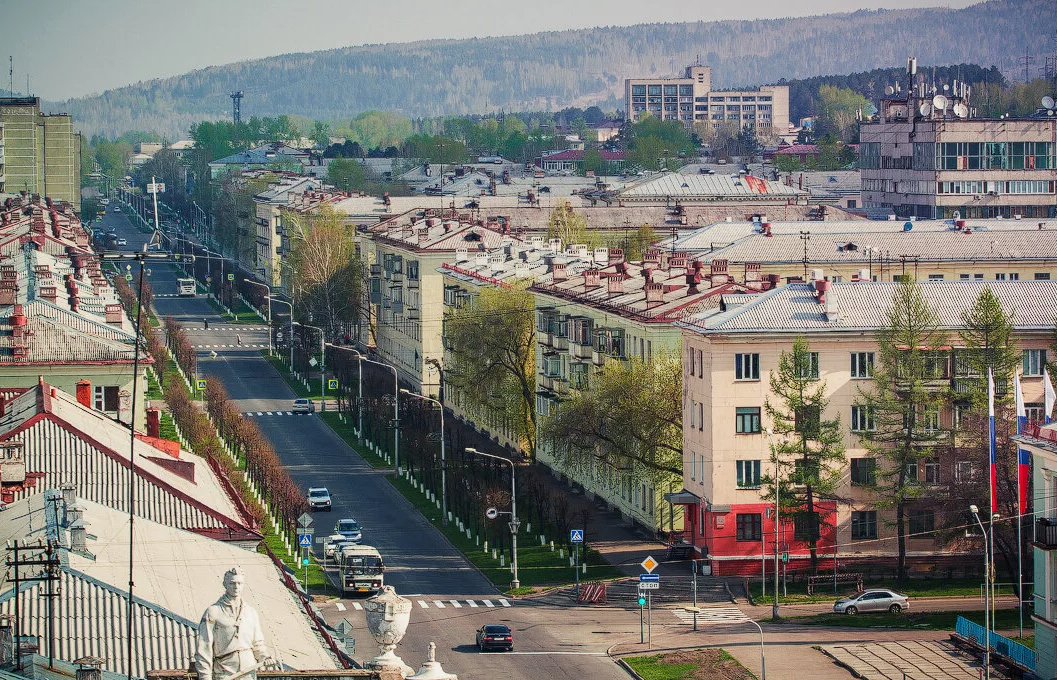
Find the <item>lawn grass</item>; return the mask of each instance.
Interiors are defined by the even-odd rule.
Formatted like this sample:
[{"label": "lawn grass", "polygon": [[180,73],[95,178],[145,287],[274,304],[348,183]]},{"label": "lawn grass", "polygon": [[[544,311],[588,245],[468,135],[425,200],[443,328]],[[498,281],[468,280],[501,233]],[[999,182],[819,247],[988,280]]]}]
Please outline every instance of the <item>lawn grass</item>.
[{"label": "lawn grass", "polygon": [[264,322],[264,320],[258,312],[249,306],[238,297],[233,300],[234,308],[233,306],[230,313],[211,296],[206,298],[214,311],[226,321],[235,323],[240,322]]},{"label": "lawn grass", "polygon": [[644,680],[690,680],[694,678],[708,677],[735,678],[739,680],[748,680],[757,677],[724,650],[716,648],[706,648],[697,650],[684,650],[648,656],[622,657],[622,660],[629,666]]},{"label": "lawn grass", "polygon": [[298,398],[309,398],[318,401],[320,397],[318,391],[313,392],[312,387],[306,388],[304,384],[294,377],[289,370],[287,366],[279,356],[269,356],[267,350],[261,350],[261,356],[269,362],[279,373],[287,384]]},{"label": "lawn grass", "polygon": [[[848,615],[831,613],[808,616],[783,618],[779,622],[785,624],[831,626],[863,628],[885,628],[931,630],[954,630],[957,619],[960,615],[969,620],[984,625],[984,613],[975,611],[938,611],[936,612],[908,612],[901,614],[891,614],[887,613]],[[993,625],[996,630],[1005,630],[1016,629],[1019,623],[1018,614],[1015,609],[1000,609],[995,612]]]},{"label": "lawn grass", "polygon": [[662,662],[662,654],[652,656],[634,657],[624,657],[623,661],[629,665],[643,680],[686,680],[692,677],[698,666],[692,663],[684,664],[667,664]]},{"label": "lawn grass", "polygon": [[[981,581],[977,579],[946,579],[926,578],[924,579],[912,579],[899,583],[893,580],[864,581],[865,589],[887,588],[914,598],[931,597],[952,597],[981,596]],[[817,586],[813,595],[807,595],[807,582],[797,582],[787,584],[788,595],[779,596],[779,602],[810,603],[830,602],[836,597],[856,592],[854,584],[838,584],[837,595],[833,595],[832,584]],[[773,604],[773,572],[769,570],[767,589],[767,595],[763,596],[759,579],[750,580],[749,586],[755,604]]]}]

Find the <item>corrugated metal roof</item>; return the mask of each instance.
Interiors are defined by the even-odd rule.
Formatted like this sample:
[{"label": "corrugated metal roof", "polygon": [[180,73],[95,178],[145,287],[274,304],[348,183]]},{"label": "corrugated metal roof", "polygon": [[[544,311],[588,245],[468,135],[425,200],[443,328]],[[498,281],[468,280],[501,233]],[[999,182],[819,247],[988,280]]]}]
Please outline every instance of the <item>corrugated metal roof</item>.
[{"label": "corrugated metal roof", "polygon": [[651,177],[618,193],[620,199],[654,198],[665,197],[692,199],[706,197],[729,197],[763,199],[770,197],[795,197],[807,194],[805,192],[784,184],[746,175],[736,177],[728,175],[685,175],[678,173],[667,173],[658,177]]},{"label": "corrugated metal roof", "polygon": [[[134,359],[134,351],[131,345],[88,334],[59,324],[54,320],[39,316],[29,317],[25,330],[27,354],[24,358],[8,355],[0,358],[0,364],[52,363],[69,364],[92,362],[112,363],[121,362],[132,363]],[[0,347],[12,347],[14,343],[11,335],[0,336]],[[141,360],[153,361],[145,357],[147,353],[141,352]]]}]

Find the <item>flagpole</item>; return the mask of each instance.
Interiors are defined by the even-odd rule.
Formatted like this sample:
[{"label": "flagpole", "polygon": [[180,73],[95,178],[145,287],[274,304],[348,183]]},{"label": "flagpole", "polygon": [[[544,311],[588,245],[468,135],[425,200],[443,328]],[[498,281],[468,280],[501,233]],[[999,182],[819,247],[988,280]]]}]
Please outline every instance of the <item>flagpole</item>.
[{"label": "flagpole", "polygon": [[[1027,507],[1024,495],[1024,478],[1025,460],[1018,441],[1015,447],[1017,468],[1017,497],[1016,501],[1017,513],[1017,555],[1018,577],[1017,587],[1018,607],[1019,637],[1024,638],[1023,625],[1023,609],[1024,605],[1023,590],[1022,533],[1023,520]],[[1018,435],[1022,435],[1026,421],[1026,411],[1021,382],[1019,372],[1014,372],[1014,386],[1016,431]]]}]

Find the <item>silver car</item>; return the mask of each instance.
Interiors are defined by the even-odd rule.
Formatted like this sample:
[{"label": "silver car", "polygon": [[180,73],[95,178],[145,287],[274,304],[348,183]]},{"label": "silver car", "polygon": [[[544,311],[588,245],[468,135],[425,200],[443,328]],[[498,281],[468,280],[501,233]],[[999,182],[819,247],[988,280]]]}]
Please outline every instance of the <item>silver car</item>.
[{"label": "silver car", "polygon": [[894,614],[898,614],[909,609],[909,600],[907,596],[883,589],[876,589],[865,591],[852,597],[840,599],[834,604],[833,612],[854,615],[861,612],[882,612],[886,611]]}]

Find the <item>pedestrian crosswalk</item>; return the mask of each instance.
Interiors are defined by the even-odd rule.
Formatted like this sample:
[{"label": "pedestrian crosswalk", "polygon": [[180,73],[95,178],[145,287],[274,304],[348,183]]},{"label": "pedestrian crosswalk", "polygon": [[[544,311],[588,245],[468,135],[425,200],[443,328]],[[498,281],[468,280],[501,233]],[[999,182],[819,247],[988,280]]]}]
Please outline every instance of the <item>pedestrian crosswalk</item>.
[{"label": "pedestrian crosswalk", "polygon": [[192,345],[196,349],[211,349],[234,348],[248,348],[267,349],[269,345],[265,344],[242,343],[244,344],[206,344]]},{"label": "pedestrian crosswalk", "polygon": [[[497,598],[494,602],[489,599],[484,599],[480,600],[480,606],[476,600],[469,599],[461,601],[456,599],[445,600],[433,599],[422,599],[414,600],[420,609],[434,609],[461,608],[465,605],[471,608],[478,608],[481,606],[493,608],[500,607],[511,607],[512,603],[508,600],[504,598]],[[348,606],[357,611],[364,610],[363,605],[357,601],[352,601]],[[345,611],[346,605],[339,602],[335,604],[339,611]]]},{"label": "pedestrian crosswalk", "polygon": [[243,412],[242,415],[246,417],[282,416],[299,415],[314,415],[310,412],[275,411],[270,411],[262,412],[258,411],[256,412]]},{"label": "pedestrian crosswalk", "polygon": [[[696,614],[698,625],[736,624],[748,622],[750,618],[739,609],[735,607],[704,607]],[[684,624],[690,625],[694,624],[694,613],[685,609],[675,609],[671,612]]]}]

